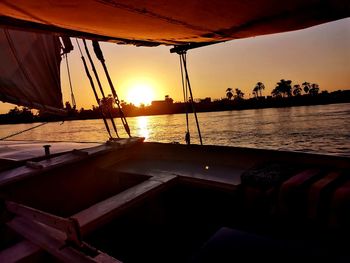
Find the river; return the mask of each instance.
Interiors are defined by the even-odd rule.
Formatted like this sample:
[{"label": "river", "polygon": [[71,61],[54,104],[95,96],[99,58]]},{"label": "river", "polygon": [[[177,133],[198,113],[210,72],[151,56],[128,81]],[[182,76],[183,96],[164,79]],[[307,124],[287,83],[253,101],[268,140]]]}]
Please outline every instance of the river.
[{"label": "river", "polygon": [[[204,145],[221,145],[271,149],[310,152],[346,156],[350,156],[350,103],[340,104],[279,108],[199,113],[198,115]],[[81,120],[50,123],[12,138],[16,140],[83,141],[94,141],[103,142],[108,138],[102,120]],[[184,143],[184,137],[186,129],[186,120],[184,114],[134,117],[127,118],[133,136],[143,136],[148,141]],[[0,138],[39,124],[0,125]],[[191,143],[199,143],[195,122],[192,114],[190,114]],[[126,137],[119,119],[117,119],[118,126],[121,137]]]}]

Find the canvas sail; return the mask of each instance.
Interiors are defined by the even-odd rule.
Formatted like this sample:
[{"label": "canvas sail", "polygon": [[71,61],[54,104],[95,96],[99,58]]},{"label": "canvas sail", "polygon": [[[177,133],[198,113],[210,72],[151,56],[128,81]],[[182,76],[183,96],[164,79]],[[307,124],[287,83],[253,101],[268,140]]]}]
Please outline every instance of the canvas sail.
[{"label": "canvas sail", "polygon": [[72,0],[49,1],[45,0],[5,0],[0,2],[0,24],[17,27],[61,33],[74,36],[104,40],[113,40],[120,43],[129,43],[139,45],[182,45],[190,43],[213,43],[235,39],[295,30],[300,29],[343,18],[350,17],[350,0],[287,0],[283,1],[271,0],[252,0],[248,1],[238,0],[154,0],[150,1],[132,0],[127,1],[111,0],[86,0],[82,1]]},{"label": "canvas sail", "polygon": [[60,63],[61,59],[60,52],[61,49],[58,37],[51,35],[0,28],[0,56],[1,60],[0,67],[0,100],[6,102],[57,113],[63,108],[60,81]]}]

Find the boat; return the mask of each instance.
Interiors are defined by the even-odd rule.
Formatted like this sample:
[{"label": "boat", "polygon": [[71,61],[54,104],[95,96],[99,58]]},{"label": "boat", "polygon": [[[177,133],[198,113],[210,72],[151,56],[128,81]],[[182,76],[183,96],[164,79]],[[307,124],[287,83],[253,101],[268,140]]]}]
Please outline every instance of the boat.
[{"label": "boat", "polygon": [[[89,143],[2,141],[0,145],[0,197],[1,201],[0,232],[0,262],[247,262],[259,260],[273,262],[349,262],[350,256],[346,241],[350,231],[350,158],[346,157],[296,152],[221,146],[146,142],[139,137],[119,138],[112,135],[106,143]],[[62,100],[56,70],[61,50],[53,41],[59,36],[64,38],[63,47],[69,50],[68,37],[77,37],[94,41],[96,55],[100,54],[97,41],[111,41],[116,43],[149,46],[166,45],[173,46],[171,51],[179,54],[184,68],[184,79],[190,87],[186,66],[186,52],[190,49],[240,38],[290,31],[349,17],[350,9],[348,1],[287,1],[279,3],[271,0],[255,0],[249,3],[241,1],[170,1],[73,1],[15,1],[0,2],[0,24],[3,28],[9,54],[21,46],[32,43],[41,49],[22,50],[28,64],[15,55],[19,70],[12,70],[9,75],[14,84],[12,91],[1,81],[1,100],[62,114]],[[42,56],[50,45],[55,55]],[[46,61],[43,68],[41,63],[32,63],[30,59]],[[35,85],[28,83],[28,76],[35,77]],[[52,90],[42,85],[43,78],[45,83],[51,82]],[[38,73],[47,72],[47,68],[52,69],[50,77]],[[102,111],[103,120],[108,119],[108,112]],[[40,90],[41,96],[36,96],[33,87]],[[121,116],[125,129],[128,129],[126,119]],[[49,101],[41,94],[52,94]],[[100,53],[101,64],[105,60]],[[119,98],[113,93],[116,103]]]}]

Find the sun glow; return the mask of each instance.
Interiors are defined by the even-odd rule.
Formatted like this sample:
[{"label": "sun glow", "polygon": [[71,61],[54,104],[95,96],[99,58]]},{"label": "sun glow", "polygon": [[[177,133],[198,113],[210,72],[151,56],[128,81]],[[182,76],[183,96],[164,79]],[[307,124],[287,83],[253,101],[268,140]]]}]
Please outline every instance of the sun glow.
[{"label": "sun glow", "polygon": [[142,104],[146,105],[150,105],[151,103],[154,99],[154,91],[152,87],[150,85],[146,84],[134,84],[128,91],[126,98],[127,102],[129,102],[135,105],[135,106],[139,106]]}]

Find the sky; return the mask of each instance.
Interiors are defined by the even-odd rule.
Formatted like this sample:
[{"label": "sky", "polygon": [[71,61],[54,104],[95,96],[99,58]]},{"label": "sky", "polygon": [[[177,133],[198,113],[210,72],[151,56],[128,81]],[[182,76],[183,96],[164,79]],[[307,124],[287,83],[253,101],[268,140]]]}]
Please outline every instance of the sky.
[{"label": "sky", "polygon": [[[257,82],[263,82],[266,88],[262,95],[269,95],[280,79],[292,79],[292,85],[307,82],[319,84],[321,90],[332,91],[342,89],[350,89],[350,18],[348,18],[302,30],[231,41],[195,49],[188,51],[188,67],[194,98],[206,98],[219,99],[225,97],[226,88],[241,89],[245,94],[245,98],[252,97],[252,90]],[[149,104],[151,100],[162,100],[166,94],[176,101],[183,100],[179,60],[179,55],[171,54],[169,46],[149,47],[138,47],[108,43],[102,43],[101,45],[111,77],[120,99],[136,104],[143,103]],[[69,54],[69,61],[74,93],[78,108],[89,108],[96,103],[82,64],[79,52],[74,39],[75,50]],[[63,101],[70,101],[70,92],[65,61],[61,62],[61,81],[63,96]],[[100,65],[96,58],[95,64],[98,68],[106,95],[111,93]],[[0,113],[5,113],[15,105],[5,103],[0,103]]]}]

